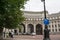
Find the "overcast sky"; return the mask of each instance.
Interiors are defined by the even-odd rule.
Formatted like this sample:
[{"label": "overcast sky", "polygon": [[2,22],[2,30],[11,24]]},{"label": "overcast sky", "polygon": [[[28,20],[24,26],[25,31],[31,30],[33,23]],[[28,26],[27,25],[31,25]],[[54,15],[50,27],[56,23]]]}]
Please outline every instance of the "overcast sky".
[{"label": "overcast sky", "polygon": [[[25,5],[25,10],[28,11],[43,11],[44,9],[43,2],[40,1],[42,0],[30,0],[26,2],[28,3],[26,4]],[[46,0],[46,10],[50,13],[48,14],[55,13],[56,13],[60,11],[60,0]]]}]

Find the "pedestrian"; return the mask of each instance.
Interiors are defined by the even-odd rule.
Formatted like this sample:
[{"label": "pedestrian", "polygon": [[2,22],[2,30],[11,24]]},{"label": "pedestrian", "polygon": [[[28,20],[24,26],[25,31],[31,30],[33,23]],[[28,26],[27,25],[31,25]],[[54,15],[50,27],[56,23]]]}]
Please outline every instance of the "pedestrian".
[{"label": "pedestrian", "polygon": [[11,37],[12,39],[14,34],[12,30],[11,32]]},{"label": "pedestrian", "polygon": [[5,30],[3,33],[3,38],[5,38]]},{"label": "pedestrian", "polygon": [[11,37],[11,32],[9,32],[9,37]]}]

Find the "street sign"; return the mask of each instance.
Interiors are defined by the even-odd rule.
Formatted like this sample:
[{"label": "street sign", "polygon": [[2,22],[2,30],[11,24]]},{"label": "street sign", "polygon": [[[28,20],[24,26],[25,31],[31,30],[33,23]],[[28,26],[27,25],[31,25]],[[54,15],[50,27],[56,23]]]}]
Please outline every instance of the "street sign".
[{"label": "street sign", "polygon": [[49,24],[49,20],[48,19],[44,19],[43,21],[45,25],[48,25]]}]

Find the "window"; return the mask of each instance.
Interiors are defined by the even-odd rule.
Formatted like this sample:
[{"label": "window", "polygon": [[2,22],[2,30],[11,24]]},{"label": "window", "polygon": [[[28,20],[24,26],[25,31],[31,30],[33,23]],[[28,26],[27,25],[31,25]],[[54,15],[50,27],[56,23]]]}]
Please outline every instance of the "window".
[{"label": "window", "polygon": [[50,24],[49,27],[50,29]]},{"label": "window", "polygon": [[57,29],[54,30],[57,32]]},{"label": "window", "polygon": [[60,29],[59,30],[60,32]]},{"label": "window", "polygon": [[53,24],[52,27],[53,28],[54,28]]},{"label": "window", "polygon": [[60,27],[60,24],[58,24],[58,27]]},{"label": "window", "polygon": [[54,32],[54,29],[51,30]]},{"label": "window", "polygon": [[58,20],[58,23],[60,23],[60,20]]},{"label": "window", "polygon": [[57,27],[57,25],[54,26]]},{"label": "window", "polygon": [[53,25],[53,22],[52,23]]},{"label": "window", "polygon": [[56,24],[56,21],[55,22]]}]

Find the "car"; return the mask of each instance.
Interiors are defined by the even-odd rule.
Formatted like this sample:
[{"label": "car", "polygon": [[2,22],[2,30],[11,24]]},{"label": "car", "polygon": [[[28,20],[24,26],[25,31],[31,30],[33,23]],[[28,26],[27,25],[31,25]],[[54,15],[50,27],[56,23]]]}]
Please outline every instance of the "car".
[{"label": "car", "polygon": [[35,36],[37,34],[34,32],[30,35]]}]

